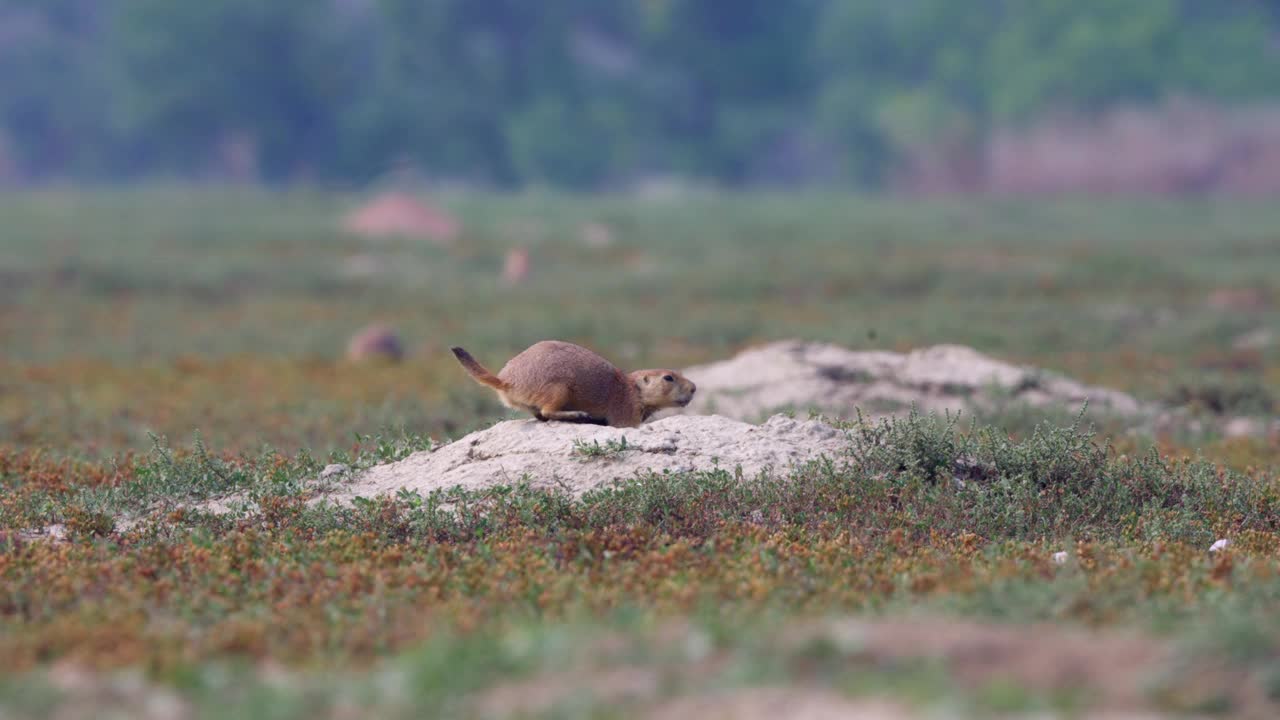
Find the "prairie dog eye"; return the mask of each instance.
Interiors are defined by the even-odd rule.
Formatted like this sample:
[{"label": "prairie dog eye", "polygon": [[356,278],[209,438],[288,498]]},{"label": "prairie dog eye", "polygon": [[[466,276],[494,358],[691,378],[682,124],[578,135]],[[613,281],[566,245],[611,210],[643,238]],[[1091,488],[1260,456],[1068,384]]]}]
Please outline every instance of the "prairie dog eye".
[{"label": "prairie dog eye", "polygon": [[663,376],[663,380],[667,382],[674,382],[674,379],[672,375],[668,374]]}]

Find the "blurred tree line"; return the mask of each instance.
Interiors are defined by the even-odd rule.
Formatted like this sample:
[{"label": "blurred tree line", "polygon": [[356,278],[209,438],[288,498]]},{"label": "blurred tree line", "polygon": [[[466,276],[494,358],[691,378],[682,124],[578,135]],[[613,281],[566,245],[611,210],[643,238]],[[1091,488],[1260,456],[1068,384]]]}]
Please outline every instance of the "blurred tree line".
[{"label": "blurred tree line", "polygon": [[726,182],[849,181],[875,185],[910,145],[945,134],[980,138],[992,128],[1026,123],[1047,113],[1096,111],[1120,103],[1148,103],[1179,93],[1228,103],[1272,98],[1280,89],[1280,0],[397,0],[0,0],[0,173],[21,179],[204,176],[230,168],[260,179],[363,182],[404,163],[437,176],[502,186],[542,183],[578,188],[600,187],[656,175],[683,175]]}]

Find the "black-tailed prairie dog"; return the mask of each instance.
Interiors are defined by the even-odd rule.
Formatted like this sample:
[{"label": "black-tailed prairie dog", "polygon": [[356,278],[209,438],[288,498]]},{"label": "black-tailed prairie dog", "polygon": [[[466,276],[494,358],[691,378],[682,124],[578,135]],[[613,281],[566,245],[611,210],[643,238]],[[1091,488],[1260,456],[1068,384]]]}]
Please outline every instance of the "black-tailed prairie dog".
[{"label": "black-tailed prairie dog", "polygon": [[599,424],[620,427],[636,427],[660,409],[687,406],[696,390],[695,384],[671,369],[648,369],[625,373],[593,351],[571,343],[559,341],[540,341],[513,358],[495,375],[481,365],[462,347],[453,347],[452,352],[471,376],[478,382],[494,389],[507,407],[530,412],[536,419]]}]

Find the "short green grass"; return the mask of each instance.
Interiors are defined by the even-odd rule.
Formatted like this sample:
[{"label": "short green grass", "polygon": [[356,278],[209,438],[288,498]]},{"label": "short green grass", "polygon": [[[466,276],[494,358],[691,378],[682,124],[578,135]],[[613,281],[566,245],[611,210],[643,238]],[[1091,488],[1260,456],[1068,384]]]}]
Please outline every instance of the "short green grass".
[{"label": "short green grass", "polygon": [[[60,708],[114,708],[131,715],[165,701],[205,717],[421,716],[468,717],[506,692],[534,698],[528,685],[572,687],[525,711],[543,717],[625,717],[675,698],[779,685],[851,699],[884,696],[930,713],[1079,712],[1125,704],[1089,678],[1034,682],[1017,673],[1038,663],[1013,655],[976,677],[961,656],[893,658],[830,634],[793,642],[803,628],[835,618],[962,618],[994,625],[1044,623],[1169,646],[1167,661],[1138,678],[1141,705],[1164,711],[1271,717],[1280,688],[1280,629],[1271,611],[1280,589],[1280,446],[1275,439],[1222,440],[1207,436],[1129,437],[1120,423],[1096,429],[1067,414],[1008,405],[976,418],[910,417],[894,423],[848,423],[849,453],[783,478],[738,478],[727,472],[644,477],[574,498],[521,485],[361,502],[346,508],[307,505],[321,468],[336,461],[356,468],[403,457],[509,415],[488,392],[468,380],[447,350],[457,343],[493,366],[538,338],[583,341],[625,366],[680,366],[724,357],[752,342],[792,337],[895,350],[951,341],[1207,414],[1275,415],[1280,348],[1237,346],[1239,337],[1280,328],[1280,211],[1263,203],[1212,201],[914,201],[823,195],[697,195],[670,201],[537,195],[441,198],[468,226],[457,248],[345,237],[335,220],[359,198],[312,191],[152,190],[12,193],[0,198],[0,616],[0,715],[37,718]],[[412,353],[400,366],[342,362],[347,336],[373,319],[398,326]],[[515,288],[499,282],[503,254],[516,243],[530,247],[534,273]],[[603,462],[631,449],[618,442],[575,447],[580,462]],[[615,244],[589,248],[579,236],[588,221],[609,225]],[[231,494],[258,510],[211,514],[200,503]],[[642,678],[644,691],[611,695],[614,677]],[[63,526],[66,543],[31,539],[33,528]],[[1224,554],[1206,550],[1219,537],[1234,541]]]},{"label": "short green grass", "polygon": [[[1275,408],[1277,344],[1257,350],[1233,350],[1233,341],[1250,332],[1280,326],[1275,235],[1280,211],[1261,203],[1120,201],[1036,203],[876,200],[834,195],[697,196],[668,202],[541,196],[441,198],[467,225],[454,250],[414,241],[367,242],[341,234],[337,219],[359,198],[313,192],[155,191],[10,193],[0,199],[0,440],[108,454],[147,446],[148,430],[184,439],[197,427],[218,450],[329,449],[346,446],[352,435],[397,427],[438,438],[475,428],[502,413],[495,399],[465,382],[447,348],[460,343],[494,366],[537,339],[557,337],[589,344],[624,366],[683,365],[725,357],[746,344],[789,336],[830,341],[852,347],[901,349],[951,341],[1095,382],[1202,408],[1257,413]],[[348,336],[374,319],[399,327],[413,356],[400,367],[355,367],[339,363]],[[506,287],[499,280],[503,254],[517,243],[530,247],[533,272],[525,285]],[[1271,304],[1239,309],[1213,304],[1214,293],[1226,289],[1271,293]],[[612,227],[613,247],[589,248],[579,238],[588,221]],[[350,275],[352,263],[374,267],[373,275]]]},{"label": "short green grass", "polygon": [[608,440],[603,444],[594,440],[589,443],[579,440],[573,441],[573,451],[576,456],[586,459],[616,457],[630,449],[625,436],[616,440]]}]

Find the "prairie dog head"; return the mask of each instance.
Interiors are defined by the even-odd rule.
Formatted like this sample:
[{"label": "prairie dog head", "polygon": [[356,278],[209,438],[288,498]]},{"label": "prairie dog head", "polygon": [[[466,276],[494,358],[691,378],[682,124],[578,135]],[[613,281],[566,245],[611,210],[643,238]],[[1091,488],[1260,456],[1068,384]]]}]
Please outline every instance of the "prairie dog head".
[{"label": "prairie dog head", "polygon": [[683,407],[689,404],[696,390],[695,384],[676,371],[668,369],[649,369],[632,372],[630,377],[638,391],[643,405],[647,408],[656,409],[675,407]]}]

